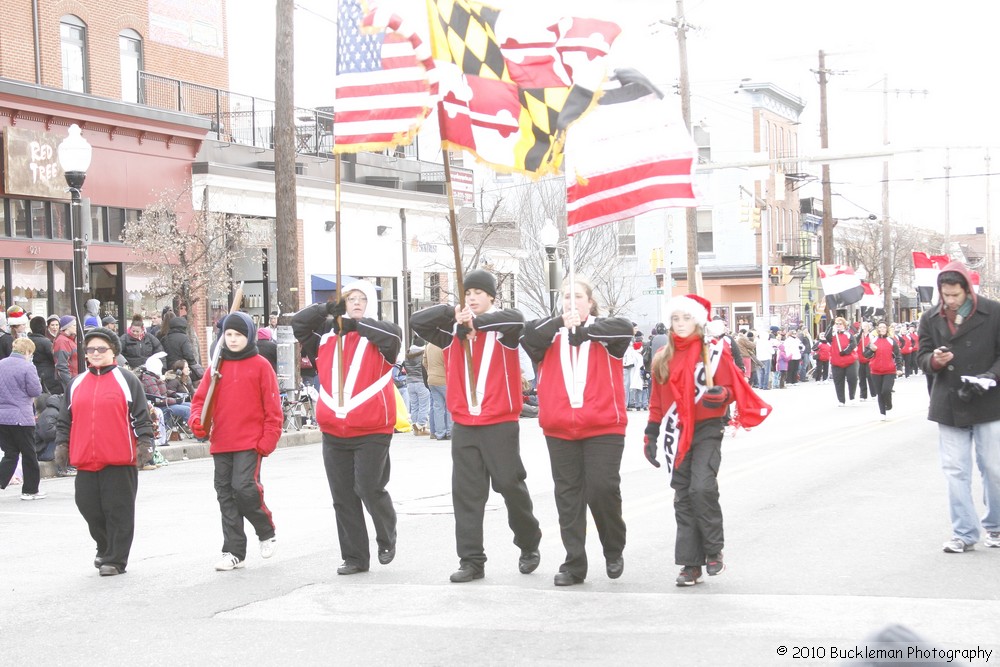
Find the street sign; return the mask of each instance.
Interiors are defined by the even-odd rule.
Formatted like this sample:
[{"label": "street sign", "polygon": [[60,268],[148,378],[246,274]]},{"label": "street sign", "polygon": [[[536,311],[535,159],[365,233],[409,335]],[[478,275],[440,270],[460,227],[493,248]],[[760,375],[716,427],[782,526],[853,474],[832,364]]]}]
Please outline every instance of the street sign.
[{"label": "street sign", "polygon": [[642,295],[662,295],[665,291],[662,289],[647,289],[642,291]]}]

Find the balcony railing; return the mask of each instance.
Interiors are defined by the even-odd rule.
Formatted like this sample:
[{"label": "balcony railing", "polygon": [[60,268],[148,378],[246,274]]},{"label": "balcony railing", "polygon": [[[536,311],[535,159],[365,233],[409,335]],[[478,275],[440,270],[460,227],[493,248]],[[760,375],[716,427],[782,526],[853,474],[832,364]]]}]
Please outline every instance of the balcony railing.
[{"label": "balcony railing", "polygon": [[[142,71],[139,75],[140,103],[160,109],[190,113],[211,119],[213,131],[224,141],[268,149],[274,149],[275,105],[273,101],[165,77]],[[333,112],[295,107],[294,112],[296,127],[296,151],[303,154],[329,154],[332,149]]]}]

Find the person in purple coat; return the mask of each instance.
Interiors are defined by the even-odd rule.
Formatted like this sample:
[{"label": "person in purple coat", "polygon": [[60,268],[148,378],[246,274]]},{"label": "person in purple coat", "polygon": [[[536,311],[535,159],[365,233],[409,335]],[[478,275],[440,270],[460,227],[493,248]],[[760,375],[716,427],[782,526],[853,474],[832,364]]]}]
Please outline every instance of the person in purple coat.
[{"label": "person in purple coat", "polygon": [[34,444],[35,418],[32,400],[42,393],[41,383],[32,360],[35,349],[35,343],[30,338],[18,338],[13,342],[11,355],[0,361],[0,447],[4,453],[0,463],[0,489],[6,488],[12,477],[20,456],[22,460],[23,480],[21,499],[29,501],[46,497],[46,493],[39,490],[40,470]]}]

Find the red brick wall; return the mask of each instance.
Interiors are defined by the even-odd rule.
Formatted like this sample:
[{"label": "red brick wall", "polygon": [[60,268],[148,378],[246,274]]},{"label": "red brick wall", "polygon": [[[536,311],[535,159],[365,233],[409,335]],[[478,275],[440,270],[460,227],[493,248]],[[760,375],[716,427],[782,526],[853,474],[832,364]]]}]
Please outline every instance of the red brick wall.
[{"label": "red brick wall", "polygon": [[[62,88],[60,37],[60,18],[70,13],[86,23],[90,95],[121,100],[121,79],[118,34],[125,29],[133,29],[143,38],[143,69],[153,73],[215,88],[228,89],[228,46],[225,24],[226,0],[220,0],[223,18],[223,56],[217,57],[191,50],[157,43],[150,38],[148,0],[37,0],[39,8],[42,86]],[[34,46],[31,0],[0,2],[0,76],[29,83],[35,83]]]}]

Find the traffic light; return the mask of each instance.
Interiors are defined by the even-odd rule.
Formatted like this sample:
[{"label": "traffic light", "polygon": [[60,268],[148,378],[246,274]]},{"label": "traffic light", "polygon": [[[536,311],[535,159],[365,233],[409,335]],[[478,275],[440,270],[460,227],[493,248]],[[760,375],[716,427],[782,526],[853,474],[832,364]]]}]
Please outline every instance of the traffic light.
[{"label": "traffic light", "polygon": [[769,266],[769,274],[770,280],[772,285],[779,285],[781,280],[781,267],[775,266]]},{"label": "traffic light", "polygon": [[761,208],[754,206],[751,212],[751,226],[756,229],[760,227],[761,221]]},{"label": "traffic light", "polygon": [[750,223],[752,215],[751,214],[751,203],[748,199],[742,198],[740,200],[740,222],[745,223]]}]

